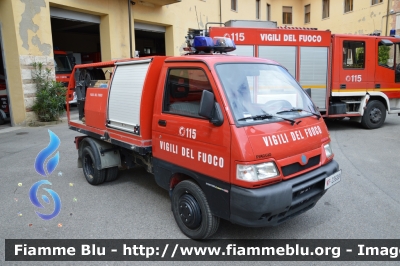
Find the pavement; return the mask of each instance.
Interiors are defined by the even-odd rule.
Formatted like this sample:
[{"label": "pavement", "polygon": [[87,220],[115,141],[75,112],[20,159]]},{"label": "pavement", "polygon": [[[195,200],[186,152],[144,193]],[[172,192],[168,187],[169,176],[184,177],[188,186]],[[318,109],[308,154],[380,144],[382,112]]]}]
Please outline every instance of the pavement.
[{"label": "pavement", "polygon": [[[77,153],[73,140],[79,133],[68,129],[65,116],[61,124],[35,127],[17,127],[3,126],[0,130],[0,179],[2,183],[0,187],[0,265],[23,265],[24,263],[4,263],[4,239],[184,239],[185,237],[178,228],[171,212],[168,192],[159,187],[152,176],[142,169],[133,169],[120,172],[118,180],[95,186],[89,185],[83,176],[82,169],[77,168]],[[400,116],[389,115],[383,127],[375,130],[364,130],[357,124],[348,121],[328,122],[335,157],[343,172],[342,181],[329,190],[313,209],[279,226],[270,228],[246,228],[222,220],[219,230],[213,237],[217,239],[397,239],[400,235],[400,204],[398,193],[400,186],[398,180],[400,153],[400,139],[396,136],[400,125]],[[57,217],[49,221],[41,220],[35,212],[39,209],[32,205],[29,196],[30,187],[36,182],[44,179],[49,180],[52,184],[50,188],[59,194],[62,204],[61,212]],[[53,173],[47,177],[42,176],[35,171],[34,165],[37,154],[49,144],[49,129],[62,140],[58,149],[60,153],[60,161]],[[251,265],[315,265],[317,262],[252,262]],[[73,262],[58,263],[50,262],[36,262],[29,265],[77,265]],[[128,264],[122,262],[91,262],[84,265],[115,265]],[[364,265],[384,265],[388,262],[363,262]],[[191,265],[215,265],[215,263],[199,262],[191,262]],[[218,262],[219,265],[239,265],[240,262]],[[184,265],[188,262],[175,262],[170,265]],[[346,262],[346,265],[359,265],[359,262]],[[150,262],[132,263],[138,265],[150,264]],[[73,116],[77,116],[77,109],[72,109]],[[155,262],[151,264],[164,265],[165,262]],[[48,208],[54,210],[52,202]]]}]

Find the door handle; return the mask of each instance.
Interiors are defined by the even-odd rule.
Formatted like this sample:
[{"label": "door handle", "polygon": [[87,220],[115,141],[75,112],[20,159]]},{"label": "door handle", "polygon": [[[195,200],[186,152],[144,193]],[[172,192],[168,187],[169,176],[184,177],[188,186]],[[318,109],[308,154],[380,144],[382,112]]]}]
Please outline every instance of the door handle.
[{"label": "door handle", "polygon": [[167,123],[167,121],[165,120],[159,120],[158,123],[160,126],[164,126],[165,127]]}]

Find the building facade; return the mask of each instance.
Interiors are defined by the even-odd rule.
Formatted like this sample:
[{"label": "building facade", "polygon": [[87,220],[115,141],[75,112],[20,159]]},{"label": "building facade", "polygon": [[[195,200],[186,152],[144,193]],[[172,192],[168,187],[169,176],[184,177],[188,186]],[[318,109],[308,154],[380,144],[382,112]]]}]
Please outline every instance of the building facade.
[{"label": "building facade", "polygon": [[156,55],[180,55],[185,47],[185,36],[189,29],[204,29],[207,24],[216,26],[230,20],[265,20],[276,21],[279,26],[307,27],[330,30],[334,33],[364,34],[379,33],[384,35],[398,26],[396,20],[400,7],[399,0],[139,0],[0,0],[0,74],[5,80],[10,107],[12,125],[25,125],[37,119],[31,109],[35,98],[35,87],[32,80],[32,62],[42,62],[54,71],[54,50],[63,50],[75,56],[77,63],[86,63],[100,60],[104,61],[135,56]]}]

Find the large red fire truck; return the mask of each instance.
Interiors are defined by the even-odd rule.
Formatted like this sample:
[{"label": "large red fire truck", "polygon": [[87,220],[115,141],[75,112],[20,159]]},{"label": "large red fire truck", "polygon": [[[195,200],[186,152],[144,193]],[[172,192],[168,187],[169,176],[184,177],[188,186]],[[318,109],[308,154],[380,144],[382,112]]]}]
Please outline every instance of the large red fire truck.
[{"label": "large red fire truck", "polygon": [[[261,58],[234,56],[212,53],[232,51],[234,45],[231,40],[223,38],[196,37],[191,47],[192,54],[175,57],[157,56],[112,61],[74,66],[68,89],[77,92],[80,116],[72,117],[67,106],[68,127],[85,135],[74,138],[78,153],[78,167],[82,167],[85,178],[92,185],[115,180],[119,169],[140,165],[153,174],[158,185],[169,191],[172,204],[172,212],[179,227],[186,236],[195,239],[207,238],[217,231],[220,218],[240,225],[257,227],[277,225],[312,208],[331,185],[340,181],[341,171],[333,157],[328,130],[315,105],[287,70],[275,62]],[[111,78],[98,80],[91,79],[88,70],[112,71]]]},{"label": "large red fire truck", "polygon": [[229,27],[211,27],[208,34],[212,37],[223,36],[233,38],[237,46],[236,54],[271,59],[281,63],[301,85],[305,89],[311,89],[311,96],[323,117],[336,119],[348,117],[353,120],[360,122],[366,128],[372,129],[382,127],[387,114],[400,114],[400,39],[393,37],[333,34],[329,31],[324,31],[312,29],[288,28],[251,28]]}]

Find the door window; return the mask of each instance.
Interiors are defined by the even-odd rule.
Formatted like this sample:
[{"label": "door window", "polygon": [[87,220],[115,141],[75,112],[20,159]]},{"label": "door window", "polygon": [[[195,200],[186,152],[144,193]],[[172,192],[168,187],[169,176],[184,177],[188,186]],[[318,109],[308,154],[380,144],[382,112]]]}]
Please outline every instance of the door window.
[{"label": "door window", "polygon": [[393,68],[394,64],[395,49],[395,45],[386,45],[382,42],[379,42],[378,45],[378,63],[379,65],[384,67]]},{"label": "door window", "polygon": [[174,69],[170,69],[168,73],[167,84],[165,89],[164,98],[163,112],[193,117],[201,118],[198,113],[199,112],[200,102],[203,90],[207,90],[212,92],[212,89],[208,79],[205,73],[202,69],[191,69],[178,68]]},{"label": "door window", "polygon": [[361,41],[343,41],[343,68],[346,69],[355,69],[353,68],[364,69],[365,67],[365,42]]},{"label": "door window", "polygon": [[395,45],[394,43],[395,55],[395,66],[396,64],[395,71],[395,81],[396,83],[400,83],[400,43],[396,43]]}]

